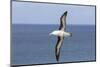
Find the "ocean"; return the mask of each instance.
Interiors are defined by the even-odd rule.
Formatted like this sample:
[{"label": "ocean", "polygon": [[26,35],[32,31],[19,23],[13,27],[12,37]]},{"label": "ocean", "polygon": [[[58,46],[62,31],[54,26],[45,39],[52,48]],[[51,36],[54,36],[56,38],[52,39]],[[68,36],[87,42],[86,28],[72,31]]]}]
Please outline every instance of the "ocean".
[{"label": "ocean", "polygon": [[[11,39],[11,64],[14,65],[22,65],[26,64],[24,65],[31,64],[40,64],[53,63],[57,63],[55,55],[55,46],[57,41],[57,37],[55,36],[49,36],[49,32],[50,33],[55,30],[58,30],[59,25],[49,25],[43,24],[45,25],[37,24],[12,24]],[[65,38],[64,41],[63,46],[62,44],[61,50],[59,62],[68,62],[85,61],[89,61],[96,60],[95,51],[96,47],[95,46],[95,25],[69,25],[68,24],[66,32],[67,31],[72,33],[72,37]]]}]

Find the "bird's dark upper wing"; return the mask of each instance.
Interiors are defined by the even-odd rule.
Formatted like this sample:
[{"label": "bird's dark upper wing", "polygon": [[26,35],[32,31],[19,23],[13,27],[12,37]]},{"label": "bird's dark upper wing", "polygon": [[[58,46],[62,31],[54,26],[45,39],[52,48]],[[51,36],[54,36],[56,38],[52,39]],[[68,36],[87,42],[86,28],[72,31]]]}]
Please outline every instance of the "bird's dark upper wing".
[{"label": "bird's dark upper wing", "polygon": [[66,21],[67,11],[61,16],[60,21],[60,25],[59,30],[65,31],[64,30],[66,29]]}]

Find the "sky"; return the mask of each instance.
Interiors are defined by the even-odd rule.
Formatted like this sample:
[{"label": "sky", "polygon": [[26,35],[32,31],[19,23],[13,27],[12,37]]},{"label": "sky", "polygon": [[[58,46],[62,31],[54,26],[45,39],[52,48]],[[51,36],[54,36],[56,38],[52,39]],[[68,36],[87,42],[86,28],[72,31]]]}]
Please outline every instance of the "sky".
[{"label": "sky", "polygon": [[73,24],[77,24],[84,25],[82,24],[87,25],[94,25],[95,23],[95,7],[93,6],[83,6],[69,5],[53,4],[39,3],[23,2],[19,2],[13,1],[12,4],[12,24],[59,24],[60,22],[60,18],[62,14],[66,11],[68,12],[68,14],[66,18],[67,24],[71,24],[75,25]]}]

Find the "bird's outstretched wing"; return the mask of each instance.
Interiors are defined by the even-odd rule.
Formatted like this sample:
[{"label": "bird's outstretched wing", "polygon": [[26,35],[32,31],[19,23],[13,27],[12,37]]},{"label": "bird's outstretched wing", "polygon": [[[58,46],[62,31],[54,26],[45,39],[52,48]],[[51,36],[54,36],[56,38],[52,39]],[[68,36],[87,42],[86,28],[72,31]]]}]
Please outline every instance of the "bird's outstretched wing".
[{"label": "bird's outstretched wing", "polygon": [[66,27],[66,21],[67,11],[65,12],[64,13],[60,18],[60,25],[59,30],[65,31]]},{"label": "bird's outstretched wing", "polygon": [[58,36],[58,40],[56,46],[55,45],[55,50],[56,60],[59,61],[60,51],[64,38],[65,37],[62,37]]}]

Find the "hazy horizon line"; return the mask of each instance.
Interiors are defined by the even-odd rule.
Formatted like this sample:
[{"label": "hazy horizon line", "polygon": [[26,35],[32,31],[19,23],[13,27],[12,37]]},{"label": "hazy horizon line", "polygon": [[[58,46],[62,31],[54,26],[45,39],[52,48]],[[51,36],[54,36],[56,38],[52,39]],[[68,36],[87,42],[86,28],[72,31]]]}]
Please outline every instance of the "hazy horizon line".
[{"label": "hazy horizon line", "polygon": [[[25,25],[61,25],[59,24],[33,24],[25,23]],[[66,24],[69,25],[97,25],[95,24]],[[21,24],[22,25],[24,23],[10,23],[13,24]]]}]

